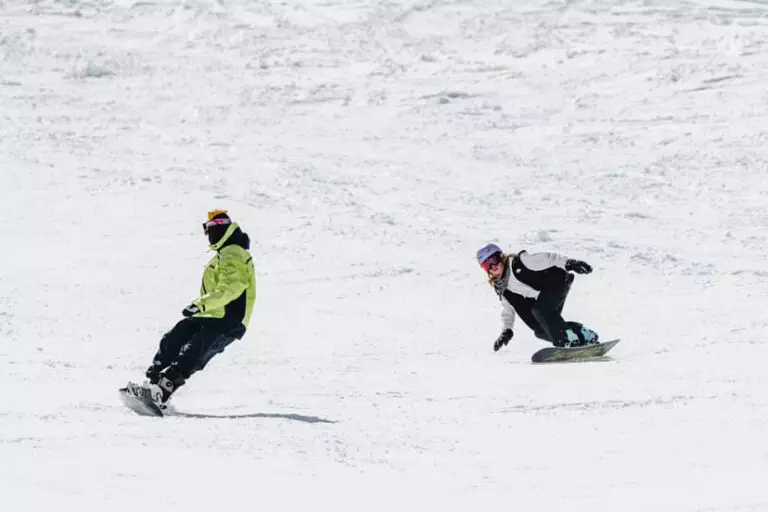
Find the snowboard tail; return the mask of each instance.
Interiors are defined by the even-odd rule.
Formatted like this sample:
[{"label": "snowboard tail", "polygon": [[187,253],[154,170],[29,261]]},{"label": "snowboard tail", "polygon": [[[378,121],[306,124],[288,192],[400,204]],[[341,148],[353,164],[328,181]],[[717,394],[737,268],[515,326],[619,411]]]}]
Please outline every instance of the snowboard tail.
[{"label": "snowboard tail", "polygon": [[136,396],[126,388],[119,388],[119,395],[122,401],[126,406],[137,414],[144,416],[164,417],[163,410],[158,407],[155,403],[148,399]]},{"label": "snowboard tail", "polygon": [[579,347],[548,347],[540,350],[533,354],[532,359],[532,363],[538,363],[561,362],[591,360],[602,357],[618,343],[621,339],[615,339],[610,341]]}]

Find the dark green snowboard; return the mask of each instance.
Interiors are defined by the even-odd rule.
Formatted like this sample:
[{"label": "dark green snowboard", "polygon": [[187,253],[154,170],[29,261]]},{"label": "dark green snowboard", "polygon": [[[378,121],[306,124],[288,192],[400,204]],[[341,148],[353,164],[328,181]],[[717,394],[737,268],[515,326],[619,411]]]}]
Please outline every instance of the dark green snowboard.
[{"label": "dark green snowboard", "polygon": [[581,347],[566,348],[564,347],[550,347],[542,349],[533,354],[532,359],[532,363],[569,362],[574,362],[587,360],[591,360],[602,357],[618,343],[621,339],[616,339],[605,342]]}]

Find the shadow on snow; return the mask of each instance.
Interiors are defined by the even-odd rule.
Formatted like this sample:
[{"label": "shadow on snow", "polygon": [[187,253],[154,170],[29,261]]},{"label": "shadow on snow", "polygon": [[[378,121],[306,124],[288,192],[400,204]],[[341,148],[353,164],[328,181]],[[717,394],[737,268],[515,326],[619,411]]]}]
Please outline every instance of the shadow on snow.
[{"label": "shadow on snow", "polygon": [[214,414],[188,413],[176,411],[171,414],[174,416],[189,418],[212,419],[231,419],[254,418],[272,418],[285,419],[307,423],[336,423],[335,421],[313,416],[308,416],[297,414],[263,413],[237,414]]}]

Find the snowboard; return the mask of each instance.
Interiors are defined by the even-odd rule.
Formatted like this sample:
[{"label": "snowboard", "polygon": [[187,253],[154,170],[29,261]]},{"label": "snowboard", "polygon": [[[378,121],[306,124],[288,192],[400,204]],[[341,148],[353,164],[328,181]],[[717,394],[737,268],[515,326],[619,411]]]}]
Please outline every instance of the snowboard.
[{"label": "snowboard", "polygon": [[164,417],[164,412],[153,402],[147,398],[138,397],[128,391],[127,388],[119,388],[119,395],[122,401],[129,409],[142,416],[147,416]]},{"label": "snowboard", "polygon": [[541,349],[532,355],[532,363],[569,362],[573,362],[591,360],[602,357],[618,343],[621,339],[615,339],[608,341],[586,346],[569,348],[563,347],[549,347]]}]

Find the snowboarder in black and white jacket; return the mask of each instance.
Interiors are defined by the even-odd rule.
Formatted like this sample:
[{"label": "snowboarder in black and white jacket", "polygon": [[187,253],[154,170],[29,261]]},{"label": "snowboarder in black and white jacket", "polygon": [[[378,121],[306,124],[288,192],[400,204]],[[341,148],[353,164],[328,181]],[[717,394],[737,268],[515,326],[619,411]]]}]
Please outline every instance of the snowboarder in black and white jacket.
[{"label": "snowboarder in black and white jacket", "polygon": [[514,334],[514,323],[517,315],[533,332],[536,337],[550,342],[559,347],[571,347],[598,343],[598,334],[576,322],[564,321],[562,311],[574,277],[573,272],[580,274],[589,274],[592,270],[591,266],[584,262],[548,252],[530,253],[524,250],[516,254],[504,254],[496,244],[487,244],[477,251],[477,261],[486,272],[492,285],[502,304],[502,332],[493,345],[495,351],[508,344]]}]

